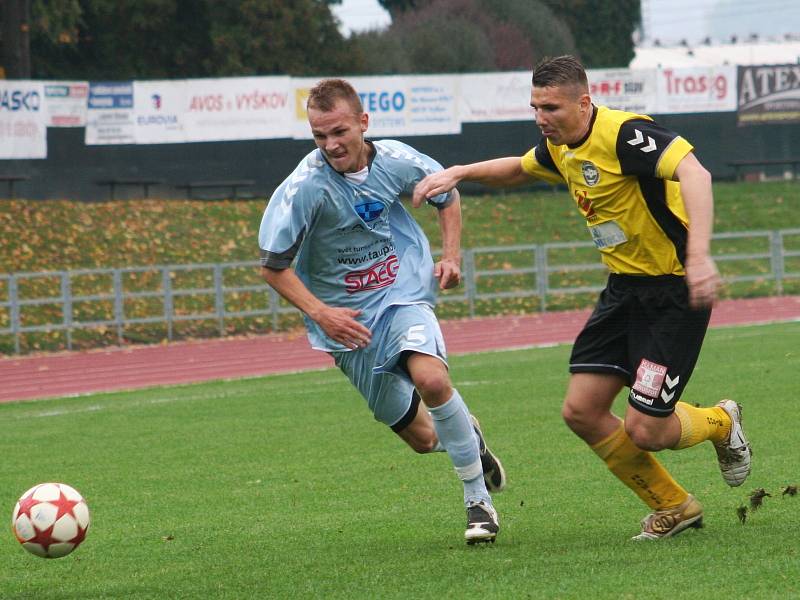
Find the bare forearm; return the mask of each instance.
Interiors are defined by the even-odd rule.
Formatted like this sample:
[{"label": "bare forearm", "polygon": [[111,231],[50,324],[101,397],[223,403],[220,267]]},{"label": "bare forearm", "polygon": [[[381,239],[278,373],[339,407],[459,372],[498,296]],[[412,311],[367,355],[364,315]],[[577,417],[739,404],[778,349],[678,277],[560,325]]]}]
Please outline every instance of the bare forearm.
[{"label": "bare forearm", "polygon": [[439,223],[442,236],[442,260],[452,260],[459,264],[461,256],[460,247],[462,227],[462,223],[460,197],[458,190],[454,189],[451,193],[455,196],[454,200],[445,208],[438,211]]},{"label": "bare forearm", "polygon": [[297,308],[314,320],[317,320],[319,314],[325,306],[320,300],[313,295],[297,276],[294,271],[290,268],[280,270],[262,267],[262,275],[265,281],[272,287],[284,298]]},{"label": "bare forearm", "polygon": [[679,164],[676,170],[689,221],[689,226],[685,267],[690,306],[694,308],[711,307],[716,299],[721,282],[720,277],[710,253],[710,243],[713,224],[713,197],[710,174],[697,160],[691,152]]},{"label": "bare forearm", "polygon": [[371,333],[369,329],[354,319],[361,314],[360,310],[341,307],[332,307],[318,300],[297,276],[292,269],[277,270],[263,267],[262,274],[266,282],[271,286],[282,296],[318,324],[329,338],[352,349],[362,348],[369,344],[371,337]]},{"label": "bare forearm", "polygon": [[710,242],[713,229],[713,220],[714,208],[711,175],[697,161],[685,159],[679,166],[678,172],[681,190],[689,220],[689,228],[687,244],[687,257],[702,257],[710,254]]},{"label": "bare forearm", "polygon": [[522,170],[520,157],[506,157],[465,165],[452,166],[459,181],[469,181],[495,187],[506,187],[518,185],[530,182],[532,177]]},{"label": "bare forearm", "polygon": [[522,169],[520,157],[507,157],[465,165],[458,165],[431,174],[418,183],[414,190],[412,198],[412,204],[416,209],[426,200],[454,189],[462,181],[470,181],[479,183],[489,186],[503,187],[519,185],[535,179]]}]

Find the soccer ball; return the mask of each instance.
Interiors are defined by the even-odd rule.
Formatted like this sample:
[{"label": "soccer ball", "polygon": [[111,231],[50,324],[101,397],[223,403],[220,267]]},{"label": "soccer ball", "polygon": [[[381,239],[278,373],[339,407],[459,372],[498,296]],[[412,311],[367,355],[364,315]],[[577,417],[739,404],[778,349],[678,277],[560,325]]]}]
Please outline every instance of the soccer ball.
[{"label": "soccer ball", "polygon": [[84,539],[90,523],[89,508],[80,493],[70,486],[62,483],[44,483],[34,486],[22,495],[14,508],[12,520],[12,529],[17,539],[26,550],[40,557],[51,558],[63,557],[73,551]]}]

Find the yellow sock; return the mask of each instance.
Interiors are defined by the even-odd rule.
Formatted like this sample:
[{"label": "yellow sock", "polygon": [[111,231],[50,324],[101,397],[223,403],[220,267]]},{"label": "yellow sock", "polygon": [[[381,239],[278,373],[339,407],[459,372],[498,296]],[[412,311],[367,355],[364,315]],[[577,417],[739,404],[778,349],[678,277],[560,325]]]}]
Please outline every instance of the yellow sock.
[{"label": "yellow sock", "polygon": [[590,448],[603,460],[614,475],[641,498],[651,509],[658,510],[678,506],[686,500],[688,494],[670,475],[651,453],[641,450],[634,444],[625,431],[624,426],[621,421],[619,428],[609,436]]},{"label": "yellow sock", "polygon": [[728,438],[731,427],[731,420],[728,414],[720,407],[698,408],[683,402],[677,402],[675,412],[681,423],[681,438],[672,449],[677,450],[690,447],[709,439],[715,444],[723,442]]}]

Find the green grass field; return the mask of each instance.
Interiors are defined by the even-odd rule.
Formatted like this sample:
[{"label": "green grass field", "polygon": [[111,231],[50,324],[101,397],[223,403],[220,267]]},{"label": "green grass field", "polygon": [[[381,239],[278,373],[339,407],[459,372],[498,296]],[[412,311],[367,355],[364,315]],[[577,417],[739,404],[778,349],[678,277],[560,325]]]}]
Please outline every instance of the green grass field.
[{"label": "green grass field", "polygon": [[[781,496],[781,487],[800,483],[795,401],[800,360],[800,323],[711,330],[684,400],[707,405],[729,395],[744,404],[746,429],[754,447],[754,470],[743,488],[730,489],[722,482],[711,445],[659,454],[678,480],[704,503],[706,527],[660,543],[631,543],[646,508],[609,474],[600,461],[560,421],[569,346],[452,357],[452,376],[507,468],[510,487],[496,498],[502,529],[495,545],[468,548],[463,541],[464,516],[460,486],[445,454],[418,456],[371,418],[359,396],[336,370],[53,400],[0,405],[0,502],[9,519],[17,496],[36,483],[55,480],[72,484],[86,496],[94,518],[86,542],[66,559],[44,560],[25,553],[8,530],[0,539],[0,599],[179,598],[632,598],[790,598],[799,596],[797,532],[800,497]],[[773,494],[742,526],[735,512],[759,486]]]}]

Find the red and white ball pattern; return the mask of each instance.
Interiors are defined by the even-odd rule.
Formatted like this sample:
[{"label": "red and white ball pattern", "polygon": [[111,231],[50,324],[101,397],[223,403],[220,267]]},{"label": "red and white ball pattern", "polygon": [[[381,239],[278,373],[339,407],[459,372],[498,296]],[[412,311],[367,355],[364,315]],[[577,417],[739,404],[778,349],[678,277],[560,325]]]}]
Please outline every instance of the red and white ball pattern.
[{"label": "red and white ball pattern", "polygon": [[71,486],[61,483],[44,483],[33,487],[22,495],[14,508],[12,520],[12,528],[16,537],[25,549],[38,556],[48,558],[60,558],[72,552],[84,539],[90,523],[89,509],[83,497]]}]

